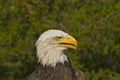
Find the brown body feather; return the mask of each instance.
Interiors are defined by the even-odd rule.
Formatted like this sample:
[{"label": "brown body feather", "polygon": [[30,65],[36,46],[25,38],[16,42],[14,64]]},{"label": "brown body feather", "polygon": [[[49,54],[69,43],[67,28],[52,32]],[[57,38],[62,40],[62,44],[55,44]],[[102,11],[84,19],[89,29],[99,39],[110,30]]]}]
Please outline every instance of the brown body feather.
[{"label": "brown body feather", "polygon": [[85,80],[85,78],[83,72],[82,72],[79,70],[76,71],[78,72],[74,72],[74,70],[72,68],[70,63],[66,62],[64,64],[58,63],[56,66],[56,67],[47,66],[43,67],[42,65],[38,65],[40,66],[29,76],[24,79],[25,80]]}]

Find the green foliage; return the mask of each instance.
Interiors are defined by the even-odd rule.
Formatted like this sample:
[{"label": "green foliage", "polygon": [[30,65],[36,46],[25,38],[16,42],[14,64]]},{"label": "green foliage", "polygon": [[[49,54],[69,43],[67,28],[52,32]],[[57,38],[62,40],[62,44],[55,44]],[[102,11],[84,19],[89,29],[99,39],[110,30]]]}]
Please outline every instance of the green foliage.
[{"label": "green foliage", "polygon": [[0,69],[0,79],[3,80],[18,80],[30,74],[35,69],[38,64],[37,63],[36,51],[35,46],[35,42],[38,38],[41,33],[49,29],[58,29],[63,30],[74,36],[78,41],[78,47],[77,51],[71,50],[67,50],[66,52],[72,62],[73,67],[76,69],[80,69],[84,71],[86,76],[87,80],[119,80],[120,78],[120,39],[120,1],[118,0],[98,0],[100,1],[94,0],[18,0],[20,1],[14,0],[0,0],[0,64],[1,62]]}]

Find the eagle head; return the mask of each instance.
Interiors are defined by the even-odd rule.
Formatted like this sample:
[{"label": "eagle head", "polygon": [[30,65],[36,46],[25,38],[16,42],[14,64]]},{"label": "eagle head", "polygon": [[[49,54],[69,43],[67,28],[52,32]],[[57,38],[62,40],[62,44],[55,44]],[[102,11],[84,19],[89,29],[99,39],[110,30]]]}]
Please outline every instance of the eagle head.
[{"label": "eagle head", "polygon": [[40,36],[36,42],[36,46],[37,52],[38,62],[40,62],[44,67],[45,65],[55,67],[57,63],[63,63],[63,65],[65,61],[68,61],[67,56],[62,52],[66,49],[69,48],[76,49],[77,47],[77,41],[74,39],[76,38],[74,38],[67,33],[64,32],[60,30],[50,30],[46,31]]}]

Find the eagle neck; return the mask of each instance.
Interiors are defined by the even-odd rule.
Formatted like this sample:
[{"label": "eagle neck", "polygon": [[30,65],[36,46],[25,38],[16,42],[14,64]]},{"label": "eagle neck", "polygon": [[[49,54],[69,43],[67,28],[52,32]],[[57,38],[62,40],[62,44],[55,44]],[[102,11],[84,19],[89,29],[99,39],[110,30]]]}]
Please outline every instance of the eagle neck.
[{"label": "eagle neck", "polygon": [[50,66],[55,67],[57,63],[62,63],[63,65],[65,61],[68,62],[67,56],[65,55],[63,51],[65,48],[61,47],[53,46],[52,47],[46,46],[38,46],[37,49],[38,62],[40,63],[44,66]]}]

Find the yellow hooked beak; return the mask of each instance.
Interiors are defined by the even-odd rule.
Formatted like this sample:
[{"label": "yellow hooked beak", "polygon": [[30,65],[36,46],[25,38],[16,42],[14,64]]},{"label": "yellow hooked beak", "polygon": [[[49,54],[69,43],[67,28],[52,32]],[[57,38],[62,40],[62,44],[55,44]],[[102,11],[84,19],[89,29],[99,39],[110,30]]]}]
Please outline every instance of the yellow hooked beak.
[{"label": "yellow hooked beak", "polygon": [[76,39],[69,35],[68,34],[65,38],[61,39],[58,43],[58,45],[63,46],[68,48],[77,49],[77,43]]}]

